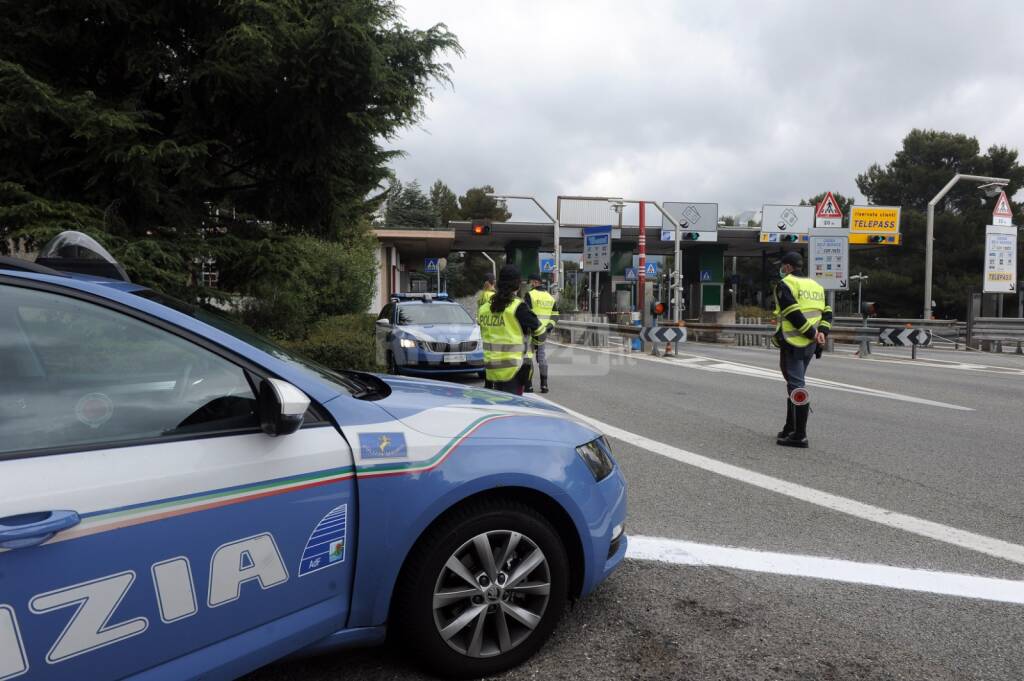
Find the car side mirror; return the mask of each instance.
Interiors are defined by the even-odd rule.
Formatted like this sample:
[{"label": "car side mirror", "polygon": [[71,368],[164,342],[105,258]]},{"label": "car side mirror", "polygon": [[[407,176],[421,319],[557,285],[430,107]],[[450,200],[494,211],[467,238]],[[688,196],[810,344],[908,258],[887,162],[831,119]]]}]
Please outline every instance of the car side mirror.
[{"label": "car side mirror", "polygon": [[310,404],[310,399],[300,390],[288,382],[274,378],[264,378],[260,384],[257,406],[261,429],[269,436],[287,435],[296,432],[303,424],[304,416]]},{"label": "car side mirror", "polygon": [[376,325],[382,327],[390,327],[391,325],[390,320],[384,318],[380,318],[376,320]]}]

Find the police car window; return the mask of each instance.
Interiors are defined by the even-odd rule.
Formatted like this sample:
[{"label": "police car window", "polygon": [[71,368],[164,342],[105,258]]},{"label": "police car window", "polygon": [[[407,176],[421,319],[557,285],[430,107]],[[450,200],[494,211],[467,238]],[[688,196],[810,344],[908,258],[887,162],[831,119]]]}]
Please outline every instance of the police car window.
[{"label": "police car window", "polygon": [[241,368],[208,351],[166,331],[101,306],[57,294],[9,286],[0,286],[0,453],[45,449],[64,449],[132,441],[259,428],[253,389]]},{"label": "police car window", "polygon": [[398,325],[407,325],[450,324],[472,324],[473,322],[466,311],[459,304],[437,303],[410,303],[398,305]]}]

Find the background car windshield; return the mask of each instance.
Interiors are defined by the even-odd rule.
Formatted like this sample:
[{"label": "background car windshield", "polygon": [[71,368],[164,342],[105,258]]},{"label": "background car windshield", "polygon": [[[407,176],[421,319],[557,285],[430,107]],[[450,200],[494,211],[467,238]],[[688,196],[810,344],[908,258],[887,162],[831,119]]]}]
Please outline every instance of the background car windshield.
[{"label": "background car windshield", "polygon": [[459,304],[418,303],[420,304],[400,305],[398,309],[398,325],[458,324],[473,324],[472,320],[466,311]]}]

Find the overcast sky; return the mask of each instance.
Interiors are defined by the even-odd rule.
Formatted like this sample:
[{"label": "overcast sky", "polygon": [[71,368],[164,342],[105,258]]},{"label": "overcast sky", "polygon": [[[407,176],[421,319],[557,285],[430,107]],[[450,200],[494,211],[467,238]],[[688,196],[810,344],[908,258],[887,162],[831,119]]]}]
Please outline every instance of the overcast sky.
[{"label": "overcast sky", "polygon": [[[873,162],[888,163],[912,127],[962,132],[977,137],[983,149],[994,143],[1024,149],[1024,62],[1020,46],[1024,28],[1024,2],[866,2],[789,2],[542,0],[406,0],[406,24],[421,29],[442,21],[458,36],[466,55],[453,57],[452,89],[437,88],[423,123],[400,136],[392,145],[408,153],[392,165],[402,181],[418,179],[425,188],[440,177],[456,192],[488,182],[503,192],[535,195],[552,208],[558,194],[616,195],[666,201],[718,202],[721,216],[758,208],[764,203],[791,203],[828,189],[859,197],[854,178]],[[514,219],[539,219],[539,213],[513,202]]]}]

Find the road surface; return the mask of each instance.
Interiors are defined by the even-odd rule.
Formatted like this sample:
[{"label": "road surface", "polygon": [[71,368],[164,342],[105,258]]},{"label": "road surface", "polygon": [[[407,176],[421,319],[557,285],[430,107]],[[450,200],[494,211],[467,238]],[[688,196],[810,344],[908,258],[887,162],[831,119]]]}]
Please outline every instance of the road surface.
[{"label": "road surface", "polygon": [[[785,389],[777,371],[775,350],[690,344],[674,359],[562,346],[552,347],[552,400],[591,419],[612,435],[613,446],[630,486],[630,556],[616,576],[568,612],[553,641],[534,659],[502,679],[1000,679],[1020,681],[1024,670],[1024,356],[931,352],[915,363],[901,349],[880,351],[863,360],[841,351],[812,364],[810,449],[780,449],[773,440],[785,416]],[[274,665],[247,677],[249,681],[423,678],[397,646]]]}]

